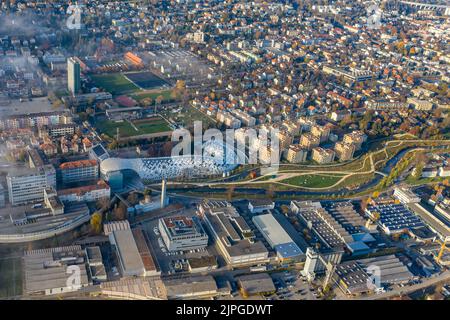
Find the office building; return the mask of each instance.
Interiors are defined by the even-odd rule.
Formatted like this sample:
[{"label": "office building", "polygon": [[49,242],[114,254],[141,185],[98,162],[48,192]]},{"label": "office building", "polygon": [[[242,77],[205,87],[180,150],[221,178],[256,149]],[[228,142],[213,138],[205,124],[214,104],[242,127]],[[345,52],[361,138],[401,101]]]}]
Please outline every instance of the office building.
[{"label": "office building", "polygon": [[68,58],[67,63],[68,88],[69,92],[73,95],[77,95],[80,91],[81,87],[81,70],[79,62],[74,58],[76,57],[74,57]]},{"label": "office building", "polygon": [[100,180],[96,183],[91,185],[87,185],[78,187],[58,190],[58,195],[59,199],[63,202],[91,202],[98,201],[104,199],[110,200],[111,190],[108,184],[104,180]]},{"label": "office building", "polygon": [[195,216],[191,218],[180,216],[164,218],[159,219],[159,224],[158,226],[163,240],[166,246],[169,251],[187,251],[195,249],[205,248],[208,243],[208,236],[204,230],[199,219]]},{"label": "office building", "polygon": [[7,183],[10,202],[12,206],[39,201],[43,201],[44,197],[44,189],[48,187],[56,188],[56,173],[54,168],[51,164],[36,168],[24,168],[8,173],[7,178]]},{"label": "office building", "polygon": [[257,200],[249,200],[248,209],[249,209],[251,213],[256,214],[254,213],[259,213],[270,210],[274,210],[275,204],[272,200],[266,199],[259,199]]},{"label": "office building", "polygon": [[6,191],[2,184],[0,182],[0,208],[1,208],[5,207],[6,203]]},{"label": "office building", "polygon": [[39,137],[43,138],[45,137],[56,138],[69,135],[70,136],[72,136],[75,132],[76,125],[74,124],[57,124],[59,125],[54,125],[46,126],[39,128]]},{"label": "office building", "polygon": [[412,191],[408,188],[403,186],[398,186],[394,188],[394,197],[396,197],[400,202],[404,204],[415,203],[419,203],[420,201],[420,197],[419,197]]}]

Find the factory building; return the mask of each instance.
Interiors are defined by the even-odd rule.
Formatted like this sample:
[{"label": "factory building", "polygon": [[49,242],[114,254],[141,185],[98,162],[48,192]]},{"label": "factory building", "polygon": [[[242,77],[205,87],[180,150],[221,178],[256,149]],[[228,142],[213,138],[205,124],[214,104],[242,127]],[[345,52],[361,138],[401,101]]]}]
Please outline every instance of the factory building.
[{"label": "factory building", "polygon": [[252,220],[255,225],[262,234],[271,247],[277,254],[278,259],[282,260],[286,260],[295,259],[299,258],[303,253],[297,245],[291,238],[279,223],[274,217],[273,214],[265,214],[263,215],[258,215],[253,217]]},{"label": "factory building", "polygon": [[354,209],[353,205],[349,202],[343,202],[323,205],[319,202],[303,201],[291,201],[291,210],[296,213],[302,222],[307,225],[324,245],[327,248],[335,250],[346,250],[353,255],[360,255],[369,253],[371,250],[369,245],[376,241],[371,234],[366,232],[364,227],[366,220],[359,215]]},{"label": "factory building", "polygon": [[132,233],[130,229],[125,229],[123,230],[116,230],[112,232],[109,236],[110,243],[115,249],[116,254],[119,264],[120,271],[123,277],[145,276],[145,268],[140,255],[135,241]]},{"label": "factory building", "polygon": [[425,226],[423,222],[414,214],[406,207],[402,204],[385,203],[387,204],[381,204],[371,205],[367,207],[365,211],[367,215],[379,225],[385,233],[389,235],[407,232],[413,229],[417,229]]},{"label": "factory building", "polygon": [[[92,284],[88,277],[88,273],[86,269],[87,262],[86,257],[86,251],[79,246],[71,246],[67,247],[59,247],[55,248],[26,251],[23,258],[24,282],[24,290],[26,295],[51,295],[77,291]],[[79,283],[73,282],[68,278],[75,272],[79,273]]]},{"label": "factory building", "polygon": [[[390,285],[397,284],[406,283],[417,278],[408,268],[407,264],[412,263],[404,256],[399,257],[392,255],[385,256],[345,262],[336,266],[334,278],[339,288],[345,293],[349,295],[359,295],[363,293],[368,293],[376,291]],[[373,278],[379,276],[379,280]]]},{"label": "factory building", "polygon": [[269,262],[268,251],[262,242],[258,241],[254,241],[255,236],[252,231],[243,218],[233,206],[228,201],[205,201],[199,205],[198,213],[204,221],[208,230],[212,236],[225,260],[231,266],[256,265]]}]

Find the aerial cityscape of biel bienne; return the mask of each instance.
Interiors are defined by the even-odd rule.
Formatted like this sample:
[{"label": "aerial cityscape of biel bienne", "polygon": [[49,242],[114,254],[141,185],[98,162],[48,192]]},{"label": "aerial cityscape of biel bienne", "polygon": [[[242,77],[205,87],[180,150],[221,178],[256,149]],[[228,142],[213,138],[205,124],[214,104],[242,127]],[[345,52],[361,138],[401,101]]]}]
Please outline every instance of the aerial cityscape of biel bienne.
[{"label": "aerial cityscape of biel bienne", "polygon": [[1,0],[0,5],[0,303],[91,301],[120,304],[127,300],[142,300],[148,310],[160,303],[170,315],[212,318],[253,315],[274,317],[286,305],[293,307],[313,302],[320,310],[320,304],[379,303],[389,300],[450,300],[450,1],[443,0]]}]

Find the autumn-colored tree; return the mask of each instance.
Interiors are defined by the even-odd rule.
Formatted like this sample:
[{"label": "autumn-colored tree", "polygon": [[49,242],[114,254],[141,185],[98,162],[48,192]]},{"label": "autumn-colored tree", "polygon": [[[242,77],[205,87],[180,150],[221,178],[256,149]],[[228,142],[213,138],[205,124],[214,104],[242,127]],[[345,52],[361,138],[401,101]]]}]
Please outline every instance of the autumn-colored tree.
[{"label": "autumn-colored tree", "polygon": [[235,187],[234,185],[230,185],[227,189],[227,193],[226,196],[228,201],[231,201],[233,197]]},{"label": "autumn-colored tree", "polygon": [[91,217],[90,221],[91,229],[94,233],[98,234],[101,232],[102,226],[102,214],[99,212],[95,212]]},{"label": "autumn-colored tree", "polygon": [[115,220],[125,220],[127,216],[127,207],[121,202],[116,208],[114,211],[114,216]]}]

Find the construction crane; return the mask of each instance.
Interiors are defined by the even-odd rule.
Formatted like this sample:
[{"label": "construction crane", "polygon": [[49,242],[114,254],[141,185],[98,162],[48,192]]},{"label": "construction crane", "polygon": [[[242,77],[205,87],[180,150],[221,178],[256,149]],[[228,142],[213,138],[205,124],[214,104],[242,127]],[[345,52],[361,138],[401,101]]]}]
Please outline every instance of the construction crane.
[{"label": "construction crane", "polygon": [[441,246],[438,254],[436,258],[435,257],[436,262],[440,264],[442,256],[443,256],[445,250],[450,251],[450,247],[447,247],[448,242],[444,241],[437,240],[438,243],[442,245]]}]

